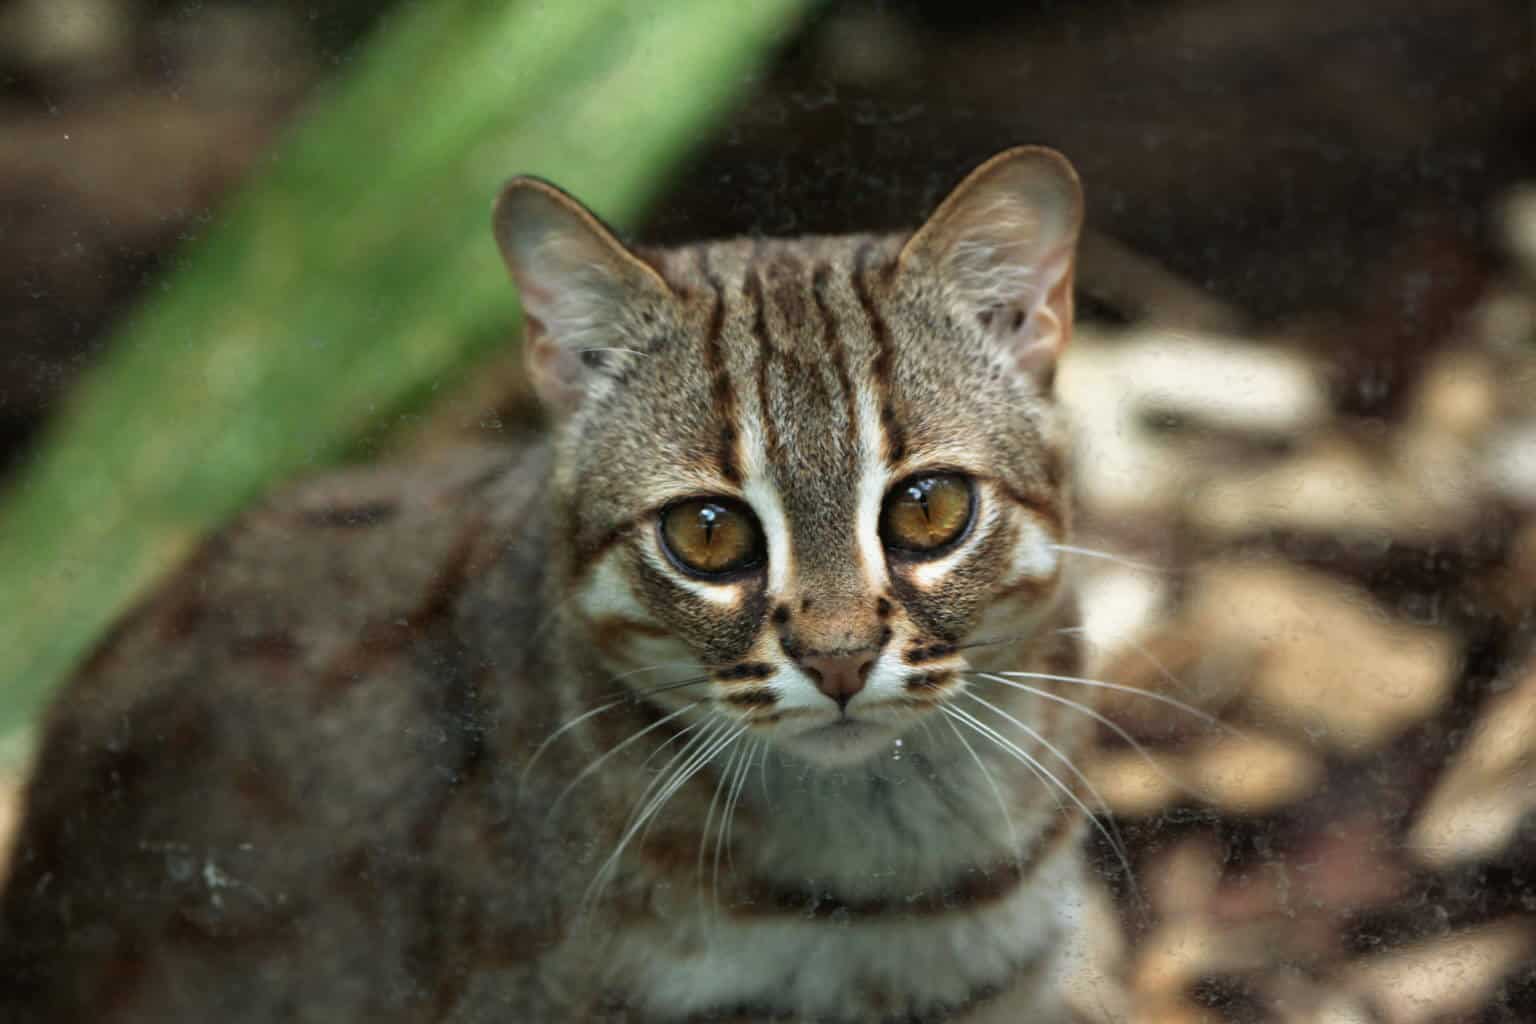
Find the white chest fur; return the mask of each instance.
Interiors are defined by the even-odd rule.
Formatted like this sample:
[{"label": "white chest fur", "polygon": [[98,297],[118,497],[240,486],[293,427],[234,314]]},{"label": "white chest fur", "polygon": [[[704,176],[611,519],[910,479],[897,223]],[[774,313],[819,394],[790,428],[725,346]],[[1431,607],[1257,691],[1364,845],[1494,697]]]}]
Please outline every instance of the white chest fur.
[{"label": "white chest fur", "polygon": [[1003,897],[981,906],[908,914],[895,907],[890,913],[862,919],[840,914],[756,916],[702,912],[700,903],[686,899],[675,916],[617,938],[611,953],[612,981],[638,1006],[662,1021],[733,1008],[793,1014],[796,1019],[853,1021],[906,1020],[963,1006],[981,1010],[996,1000],[1046,1011],[1053,1004],[1058,955],[1076,916],[1080,867],[1073,842],[1058,844],[1028,878]]},{"label": "white chest fur", "polygon": [[653,886],[644,922],[613,938],[606,963],[613,989],[660,1021],[733,1009],[795,1015],[792,1019],[850,1021],[971,1019],[969,1014],[946,1017],[945,1010],[1025,1001],[1034,1012],[1014,1020],[1050,1021],[1057,955],[1074,926],[1080,889],[1079,824],[1075,824],[1035,781],[1000,774],[1001,788],[989,787],[968,753],[943,743],[909,742],[906,757],[864,777],[808,776],[789,765],[767,774],[762,795],[770,813],[736,851],[733,873],[769,881],[778,891],[837,894],[818,906],[758,900],[744,907],[741,893],[725,885],[719,901],[691,877]]}]

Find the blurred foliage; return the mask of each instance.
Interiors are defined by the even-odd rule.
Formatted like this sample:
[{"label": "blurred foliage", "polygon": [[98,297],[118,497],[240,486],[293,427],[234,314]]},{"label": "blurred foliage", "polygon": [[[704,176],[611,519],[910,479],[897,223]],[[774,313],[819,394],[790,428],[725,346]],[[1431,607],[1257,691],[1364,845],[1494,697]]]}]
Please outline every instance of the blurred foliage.
[{"label": "blurred foliage", "polygon": [[557,180],[621,226],[633,220],[678,162],[782,38],[810,0],[686,1],[639,5],[613,0],[444,0],[406,5],[391,14],[205,238],[189,248],[76,392],[0,508],[0,735],[25,723],[114,617],[209,530],[286,474],[326,463],[514,337],[516,301],[490,240],[488,209],[499,182],[513,173],[535,173]]}]

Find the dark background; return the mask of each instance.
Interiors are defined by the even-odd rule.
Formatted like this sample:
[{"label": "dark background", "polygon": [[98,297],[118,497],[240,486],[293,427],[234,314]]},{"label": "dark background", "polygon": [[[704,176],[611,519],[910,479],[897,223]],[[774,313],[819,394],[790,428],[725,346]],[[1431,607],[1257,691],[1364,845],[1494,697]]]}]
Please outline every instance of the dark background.
[{"label": "dark background", "polygon": [[[638,234],[655,242],[740,233],[826,232],[906,225],[972,165],[1006,145],[1034,141],[1062,148],[1083,172],[1093,225],[1200,285],[1260,326],[1329,318],[1347,325],[1338,354],[1346,376],[1387,378],[1342,399],[1366,416],[1391,409],[1394,374],[1471,302],[1495,267],[1489,227],[1496,200],[1511,183],[1536,177],[1536,17],[1525,0],[1380,0],[1278,4],[1268,0],[863,2],[823,6],[694,157]],[[156,280],[184,241],[196,236],[309,92],[346,63],[388,3],[223,3],[158,0],[0,0],[0,472],[13,463],[109,335],[115,319]]]}]

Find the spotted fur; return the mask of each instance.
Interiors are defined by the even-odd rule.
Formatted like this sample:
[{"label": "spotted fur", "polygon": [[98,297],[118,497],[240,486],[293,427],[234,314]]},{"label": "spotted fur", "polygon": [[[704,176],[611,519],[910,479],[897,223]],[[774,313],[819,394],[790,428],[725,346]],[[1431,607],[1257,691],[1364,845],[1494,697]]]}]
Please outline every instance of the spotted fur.
[{"label": "spotted fur", "polygon": [[[1076,672],[1075,617],[1057,549],[1069,530],[1064,427],[1050,390],[1053,364],[1071,331],[1071,263],[1081,211],[1075,179],[1060,156],[1021,148],[982,166],[915,235],[730,241],[631,253],[577,203],[541,181],[515,180],[497,208],[496,234],[525,300],[530,371],[559,421],[549,445],[310,485],[247,516],[102,648],[56,708],[0,924],[0,1019],[547,1021],[1061,1021],[1059,950],[1073,918],[1084,802],[1071,760],[1087,723],[1034,694],[986,683],[982,671]],[[721,580],[689,574],[664,548],[658,515],[680,498],[730,497],[748,506],[766,537],[766,562]],[[878,532],[882,505],[900,480],[931,472],[960,473],[974,486],[973,516],[959,541],[927,558],[887,547]]]}]

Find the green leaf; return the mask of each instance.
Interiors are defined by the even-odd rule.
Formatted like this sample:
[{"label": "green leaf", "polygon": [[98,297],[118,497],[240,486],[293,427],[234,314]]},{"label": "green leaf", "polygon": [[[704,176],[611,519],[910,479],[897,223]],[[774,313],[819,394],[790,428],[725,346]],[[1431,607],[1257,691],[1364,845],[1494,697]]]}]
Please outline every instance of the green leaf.
[{"label": "green leaf", "polygon": [[406,5],[391,18],[292,131],[275,156],[133,318],[74,394],[0,509],[0,735],[31,720],[46,697],[118,615],[200,538],[282,477],[333,460],[370,427],[441,383],[451,383],[490,348],[516,343],[517,305],[489,234],[489,209],[500,182],[517,172],[554,179],[619,226],[631,222],[791,28],[810,0],[681,0],[641,4],[610,0],[443,0]]}]

